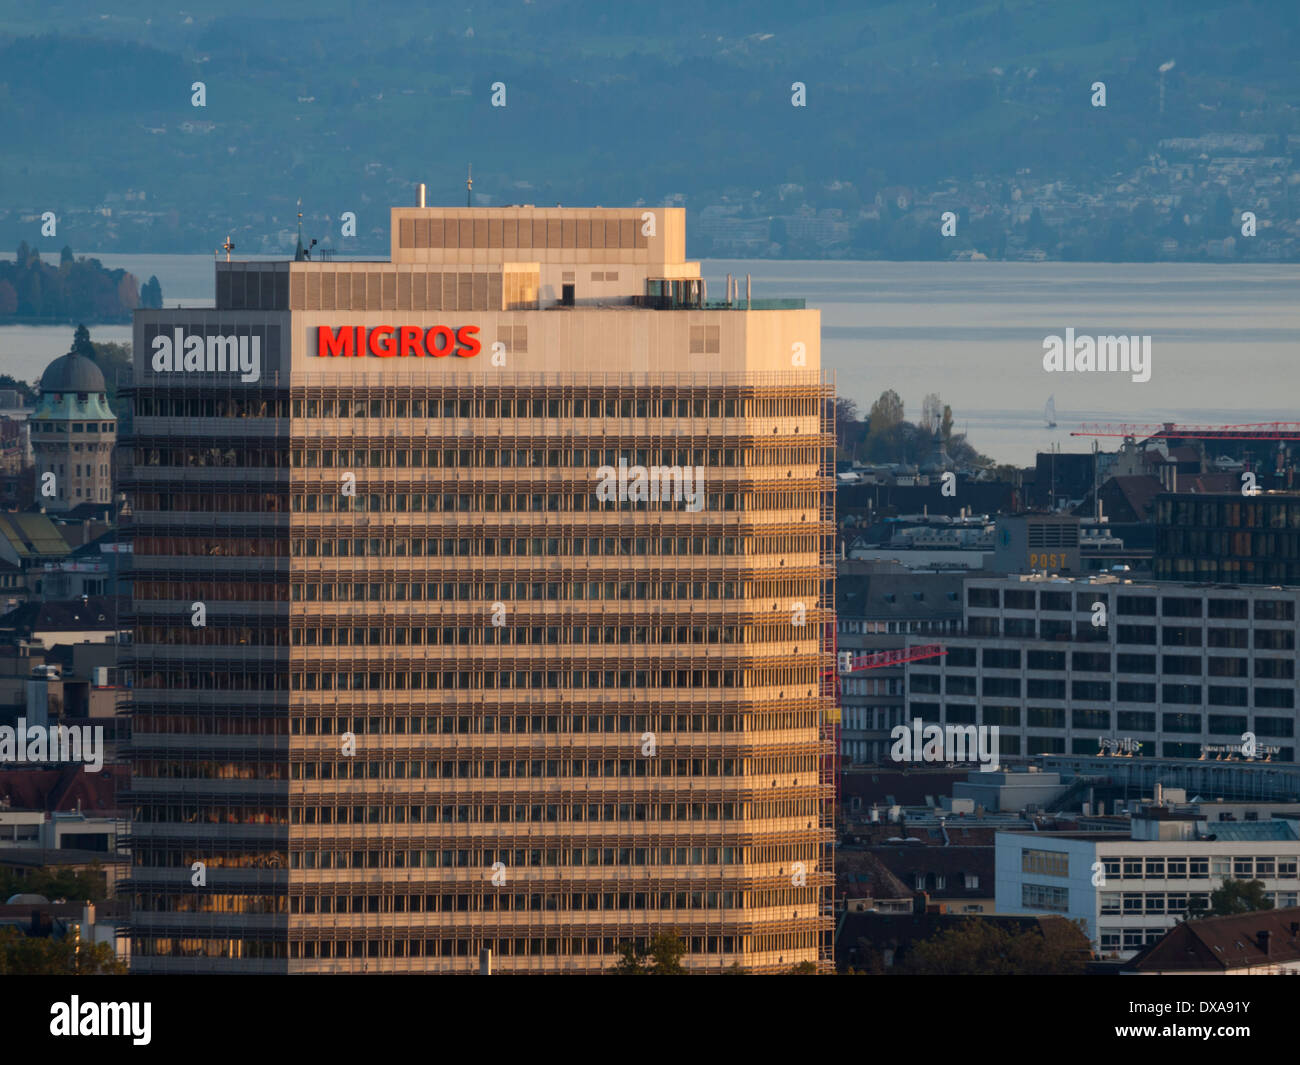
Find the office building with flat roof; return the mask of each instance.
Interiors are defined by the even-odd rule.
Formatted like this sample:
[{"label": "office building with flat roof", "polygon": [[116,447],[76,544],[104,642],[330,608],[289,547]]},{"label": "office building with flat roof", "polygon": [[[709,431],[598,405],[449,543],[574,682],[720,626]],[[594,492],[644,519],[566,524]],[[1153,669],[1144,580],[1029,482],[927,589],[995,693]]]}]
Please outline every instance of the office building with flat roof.
[{"label": "office building with flat roof", "polygon": [[930,723],[998,726],[1001,756],[1086,755],[1210,759],[1240,756],[1246,732],[1254,735],[1254,758],[1294,763],[1298,695],[1295,660],[1298,588],[1130,581],[1111,577],[1075,579],[1025,576],[966,580],[963,635],[943,637],[946,655],[907,663],[908,716]]},{"label": "office building with flat roof", "polygon": [[686,262],[682,209],[443,208],[394,208],[390,261],[217,262],[215,309],[138,310],[129,492],[134,513],[133,970],[144,972],[473,972],[487,950],[497,972],[601,972],[616,963],[620,943],[677,932],[689,971],[777,971],[830,958],[833,808],[833,385],[820,369],[819,314],[794,300],[751,301],[738,285],[710,300],[696,263]]}]

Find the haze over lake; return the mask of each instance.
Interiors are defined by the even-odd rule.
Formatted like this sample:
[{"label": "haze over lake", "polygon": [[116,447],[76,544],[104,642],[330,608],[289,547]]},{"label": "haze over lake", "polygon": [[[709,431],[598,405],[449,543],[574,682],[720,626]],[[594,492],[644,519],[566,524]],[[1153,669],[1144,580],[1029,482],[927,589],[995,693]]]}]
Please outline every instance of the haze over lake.
[{"label": "haze over lake", "polygon": [[[1000,461],[1027,464],[1056,442],[1064,450],[1087,450],[1090,440],[1068,435],[1083,422],[1225,423],[1300,419],[1300,265],[866,262],[705,260],[702,265],[711,298],[721,298],[727,273],[753,276],[753,297],[801,297],[822,312],[823,365],[836,371],[840,395],[856,400],[863,416],[881,391],[893,387],[903,399],[909,419],[919,415],[924,394],[937,391],[953,409],[957,431],[967,430],[976,449]],[[1128,373],[1047,373],[1042,366],[1044,337],[1064,334],[1068,326],[1080,335],[1152,336],[1152,374],[1148,383],[1134,383]],[[167,306],[213,304],[213,257],[206,255],[111,255],[98,255],[106,267],[128,269],[142,281],[158,276]],[[0,371],[33,381],[48,362],[71,346],[69,326],[0,326]],[[94,340],[128,341],[129,326],[96,326],[91,331]],[[1046,429],[1044,407],[1049,396],[1055,396],[1057,429]],[[1102,439],[1102,448],[1113,449],[1118,441]]]}]

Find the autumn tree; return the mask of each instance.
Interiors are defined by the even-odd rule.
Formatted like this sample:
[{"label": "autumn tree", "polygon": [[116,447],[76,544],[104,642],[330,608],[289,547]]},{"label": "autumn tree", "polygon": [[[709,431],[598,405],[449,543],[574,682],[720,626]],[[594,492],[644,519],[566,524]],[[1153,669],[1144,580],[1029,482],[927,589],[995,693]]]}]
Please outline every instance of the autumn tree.
[{"label": "autumn tree", "polygon": [[127,966],[118,959],[113,949],[107,944],[79,944],[70,936],[60,938],[28,936],[14,927],[0,928],[0,975],[79,975],[126,974]]},{"label": "autumn tree", "polygon": [[1044,924],[1035,929],[1013,930],[986,920],[971,919],[912,945],[905,959],[896,969],[900,972],[917,975],[1055,975],[1081,973],[1090,953],[1081,946],[1076,926],[1064,921]]},{"label": "autumn tree", "polygon": [[904,405],[897,392],[891,389],[883,392],[870,409],[868,421],[870,431],[874,434],[888,432],[904,420]]}]

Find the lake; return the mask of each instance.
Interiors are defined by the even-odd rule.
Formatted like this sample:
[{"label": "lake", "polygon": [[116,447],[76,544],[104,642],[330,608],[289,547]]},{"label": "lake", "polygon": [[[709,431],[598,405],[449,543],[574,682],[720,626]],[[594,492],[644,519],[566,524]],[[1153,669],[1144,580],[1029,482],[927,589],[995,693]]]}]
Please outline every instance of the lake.
[{"label": "lake", "polygon": [[[1299,419],[1300,266],[1289,264],[886,263],[706,260],[701,265],[713,298],[724,292],[725,274],[753,275],[753,297],[801,297],[822,311],[824,365],[836,371],[839,393],[856,401],[863,415],[880,392],[892,388],[902,397],[908,418],[918,418],[924,395],[935,391],[953,408],[956,430],[968,432],[973,446],[999,461],[1030,464],[1039,450],[1086,451],[1090,440],[1068,435],[1083,422],[1224,423]],[[1064,334],[1068,326],[1078,335],[1151,336],[1152,370],[1149,382],[1135,383],[1127,373],[1049,373],[1042,368],[1044,337]],[[213,305],[213,259],[206,255],[108,255],[98,256],[108,268],[127,268],[141,280],[158,276],[166,305]],[[0,326],[0,371],[30,380],[71,344],[71,327]],[[92,340],[129,341],[129,326],[100,326],[92,329]],[[1046,428],[1044,406],[1054,395],[1057,429]],[[1118,441],[1103,438],[1101,447],[1113,450]]]}]

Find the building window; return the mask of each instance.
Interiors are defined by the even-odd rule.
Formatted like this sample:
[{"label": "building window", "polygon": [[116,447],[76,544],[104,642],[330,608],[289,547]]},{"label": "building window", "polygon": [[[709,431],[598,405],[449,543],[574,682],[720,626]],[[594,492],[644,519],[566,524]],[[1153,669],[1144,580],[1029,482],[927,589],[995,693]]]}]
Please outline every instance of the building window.
[{"label": "building window", "polygon": [[1054,912],[1067,912],[1069,908],[1069,896],[1068,889],[1060,887],[1052,887],[1040,885],[1024,884],[1022,888],[1022,906],[1027,909],[1036,911],[1043,910]]},{"label": "building window", "polygon": [[1023,849],[1022,854],[1022,872],[1029,873],[1062,877],[1068,876],[1068,855],[1063,852],[1034,849]]}]

